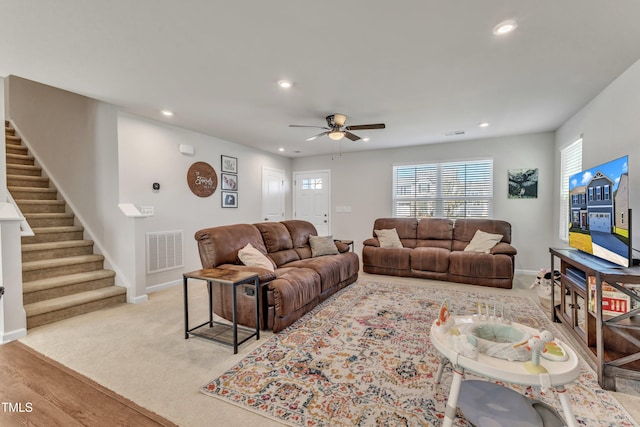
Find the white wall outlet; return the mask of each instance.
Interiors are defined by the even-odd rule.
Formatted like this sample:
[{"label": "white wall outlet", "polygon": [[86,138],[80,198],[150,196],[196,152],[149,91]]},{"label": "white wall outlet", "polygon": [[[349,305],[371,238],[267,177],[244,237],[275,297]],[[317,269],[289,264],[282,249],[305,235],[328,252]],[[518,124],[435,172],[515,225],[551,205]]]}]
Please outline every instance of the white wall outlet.
[{"label": "white wall outlet", "polygon": [[154,215],[154,207],[152,206],[140,206],[140,212],[141,214],[146,216],[150,216]]}]

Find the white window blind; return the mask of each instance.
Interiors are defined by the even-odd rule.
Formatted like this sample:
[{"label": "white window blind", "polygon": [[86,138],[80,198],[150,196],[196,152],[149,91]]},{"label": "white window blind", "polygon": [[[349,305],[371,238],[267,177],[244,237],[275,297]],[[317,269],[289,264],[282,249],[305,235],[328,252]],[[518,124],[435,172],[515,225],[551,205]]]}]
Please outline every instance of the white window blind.
[{"label": "white window blind", "polygon": [[[570,221],[569,202],[569,177],[582,171],[582,138],[581,138],[561,150],[561,166],[560,209],[559,234],[560,240],[568,242],[568,225]],[[591,192],[589,195],[590,199],[594,198]]]},{"label": "white window blind", "polygon": [[430,216],[435,217],[460,218],[492,218],[493,177],[493,160],[480,160],[410,165],[398,165],[393,167],[393,217],[414,217],[418,218]]}]

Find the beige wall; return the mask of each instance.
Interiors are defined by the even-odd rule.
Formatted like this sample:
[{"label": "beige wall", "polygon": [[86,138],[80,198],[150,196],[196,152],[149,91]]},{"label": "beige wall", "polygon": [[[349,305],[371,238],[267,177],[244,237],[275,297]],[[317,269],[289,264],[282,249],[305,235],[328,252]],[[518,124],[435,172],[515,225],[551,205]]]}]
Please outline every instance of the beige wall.
[{"label": "beige wall", "polygon": [[[629,176],[630,206],[633,210],[633,247],[640,250],[640,172],[640,101],[640,61],[638,61],[613,82],[580,111],[558,129],[555,143],[556,183],[554,187],[554,245],[567,246],[558,239],[559,227],[560,149],[583,135],[583,169],[590,168],[625,155],[629,155]],[[636,252],[634,257],[639,258],[640,254]]]},{"label": "beige wall", "polygon": [[[527,271],[536,271],[548,264],[548,247],[551,236],[551,224],[548,220],[552,204],[553,164],[554,133],[535,134],[427,145],[408,148],[351,153],[346,153],[339,156],[320,156],[295,159],[293,163],[293,171],[329,169],[332,175],[332,232],[335,238],[354,239],[356,251],[361,254],[362,241],[371,236],[373,223],[376,218],[392,216],[392,165],[405,164],[492,157],[494,162],[494,218],[509,221],[512,225],[512,240],[519,253],[516,259],[516,269]],[[539,168],[538,199],[507,199],[507,170],[524,168]],[[351,213],[336,212],[336,206],[352,206]]]}]

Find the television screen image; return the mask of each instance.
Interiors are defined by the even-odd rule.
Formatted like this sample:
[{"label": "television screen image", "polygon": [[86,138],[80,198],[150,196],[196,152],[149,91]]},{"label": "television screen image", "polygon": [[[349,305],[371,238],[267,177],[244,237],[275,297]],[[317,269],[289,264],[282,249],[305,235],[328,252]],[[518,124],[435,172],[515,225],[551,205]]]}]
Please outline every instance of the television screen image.
[{"label": "television screen image", "polygon": [[628,171],[628,155],[572,175],[569,180],[569,202],[570,206],[569,245],[582,251],[624,267],[631,266],[631,222],[629,206]]}]

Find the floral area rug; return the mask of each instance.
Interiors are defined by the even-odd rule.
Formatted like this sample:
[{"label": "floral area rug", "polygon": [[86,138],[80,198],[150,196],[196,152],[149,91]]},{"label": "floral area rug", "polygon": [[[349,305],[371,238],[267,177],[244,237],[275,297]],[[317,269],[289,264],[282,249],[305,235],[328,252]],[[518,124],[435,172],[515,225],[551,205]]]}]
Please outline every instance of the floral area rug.
[{"label": "floral area rug", "polygon": [[[504,315],[517,322],[552,331],[558,338],[562,336],[545,314],[531,299],[511,296],[494,296],[490,294],[369,282],[358,282],[341,291],[285,330],[275,335],[229,370],[203,387],[202,392],[289,425],[298,426],[441,426],[452,377],[450,365],[446,368],[440,384],[435,384],[434,379],[439,362],[439,354],[429,341],[429,329],[444,299],[448,297],[453,314],[471,314],[476,310],[478,301],[504,306]],[[572,408],[580,425],[620,427],[637,425],[619,403],[608,393],[599,387],[595,373],[583,362],[582,373],[576,382],[567,386]],[[555,391],[549,390],[538,397],[562,413]],[[504,384],[523,394],[532,391],[520,386]],[[458,417],[453,425],[466,427],[468,422]],[[466,379],[479,378],[467,373]]]}]

